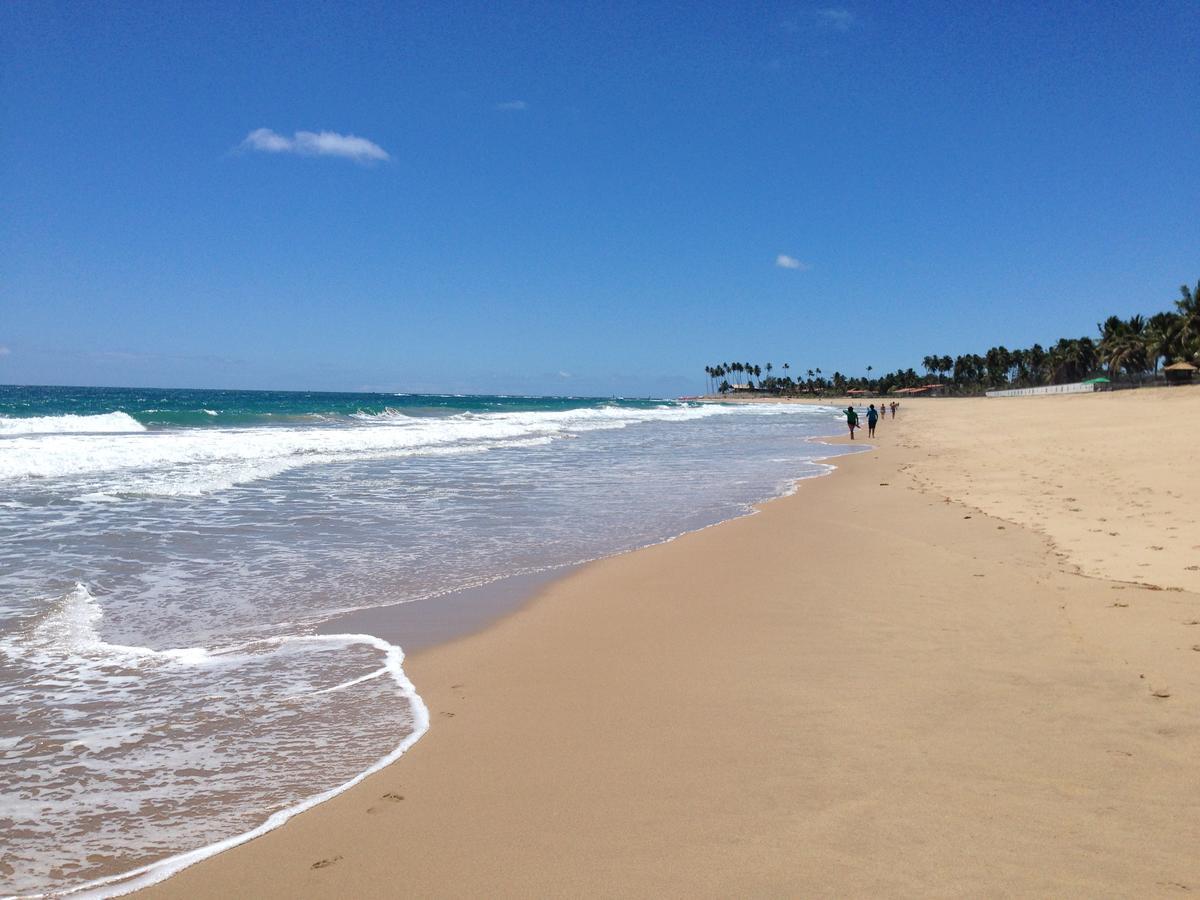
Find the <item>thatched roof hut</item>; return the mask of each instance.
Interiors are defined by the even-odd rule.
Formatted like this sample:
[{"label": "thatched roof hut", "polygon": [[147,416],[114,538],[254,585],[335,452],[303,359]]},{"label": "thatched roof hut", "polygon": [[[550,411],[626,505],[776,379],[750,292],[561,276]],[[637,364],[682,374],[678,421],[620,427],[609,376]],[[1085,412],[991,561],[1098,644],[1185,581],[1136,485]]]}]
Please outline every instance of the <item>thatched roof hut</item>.
[{"label": "thatched roof hut", "polygon": [[1180,361],[1164,367],[1163,371],[1169,384],[1190,384],[1198,367],[1185,361]]}]

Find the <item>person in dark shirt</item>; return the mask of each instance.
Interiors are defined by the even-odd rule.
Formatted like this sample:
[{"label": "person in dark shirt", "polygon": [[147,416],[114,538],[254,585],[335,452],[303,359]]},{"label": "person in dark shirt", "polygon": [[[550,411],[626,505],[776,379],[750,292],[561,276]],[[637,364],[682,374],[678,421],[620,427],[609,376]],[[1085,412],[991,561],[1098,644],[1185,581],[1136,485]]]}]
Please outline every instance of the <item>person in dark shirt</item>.
[{"label": "person in dark shirt", "polygon": [[855,430],[858,426],[859,418],[852,405],[845,410],[851,440],[853,440]]},{"label": "person in dark shirt", "polygon": [[869,437],[874,437],[876,425],[878,421],[879,415],[874,404],[870,404],[866,414],[868,426],[868,433]]}]

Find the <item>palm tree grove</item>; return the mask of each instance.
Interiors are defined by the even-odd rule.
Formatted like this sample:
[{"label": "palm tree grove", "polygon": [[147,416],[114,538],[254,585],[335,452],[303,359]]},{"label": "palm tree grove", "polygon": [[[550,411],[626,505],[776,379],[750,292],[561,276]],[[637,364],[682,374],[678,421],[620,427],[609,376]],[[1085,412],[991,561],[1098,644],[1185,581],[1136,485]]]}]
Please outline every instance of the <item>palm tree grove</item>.
[{"label": "palm tree grove", "polygon": [[878,393],[926,385],[933,379],[949,393],[968,395],[989,390],[1072,383],[1095,377],[1136,384],[1155,381],[1162,365],[1185,362],[1200,366],[1200,280],[1193,289],[1184,283],[1173,309],[1145,317],[1137,314],[1126,320],[1114,315],[1097,325],[1097,337],[1061,338],[1048,348],[1036,343],[1027,349],[989,348],[984,354],[926,355],[920,362],[927,375],[922,376],[911,367],[872,378],[873,366],[866,366],[866,377],[850,377],[837,370],[827,378],[818,367],[792,376],[792,365],[783,362],[778,376],[773,363],[723,362],[705,367],[710,393],[726,393],[739,389],[786,395],[861,390]]}]

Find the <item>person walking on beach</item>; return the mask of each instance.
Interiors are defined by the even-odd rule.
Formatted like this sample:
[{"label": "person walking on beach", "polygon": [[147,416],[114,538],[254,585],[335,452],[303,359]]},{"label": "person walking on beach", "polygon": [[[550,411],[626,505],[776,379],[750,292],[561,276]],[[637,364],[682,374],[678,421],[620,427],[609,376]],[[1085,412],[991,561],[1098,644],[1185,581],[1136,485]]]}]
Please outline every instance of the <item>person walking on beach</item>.
[{"label": "person walking on beach", "polygon": [[879,415],[874,404],[870,404],[867,413],[868,433],[869,437],[873,437],[875,434],[875,430]]},{"label": "person walking on beach", "polygon": [[852,405],[847,407],[845,413],[847,420],[850,435],[850,439],[853,440],[855,430],[858,426],[858,416]]},{"label": "person walking on beach", "polygon": [[899,404],[895,401],[892,401],[890,405],[892,418],[894,419],[896,415],[897,408]]}]

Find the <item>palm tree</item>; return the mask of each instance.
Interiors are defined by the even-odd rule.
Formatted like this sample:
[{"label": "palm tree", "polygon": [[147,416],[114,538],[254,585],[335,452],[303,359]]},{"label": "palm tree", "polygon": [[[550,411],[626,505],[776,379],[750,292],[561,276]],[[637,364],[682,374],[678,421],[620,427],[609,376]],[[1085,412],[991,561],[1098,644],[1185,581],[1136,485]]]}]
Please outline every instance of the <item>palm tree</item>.
[{"label": "palm tree", "polygon": [[1049,353],[1047,361],[1051,383],[1066,383],[1079,381],[1091,374],[1095,368],[1098,359],[1096,346],[1090,338],[1084,337],[1076,339],[1060,339]]},{"label": "palm tree", "polygon": [[1147,343],[1145,330],[1145,321],[1142,316],[1136,315],[1126,321],[1117,316],[1111,316],[1098,326],[1102,336],[1099,345],[1100,357],[1108,367],[1110,377],[1115,378],[1121,370],[1131,377],[1147,369]]},{"label": "palm tree", "polygon": [[1198,281],[1195,290],[1190,289],[1186,284],[1180,286],[1181,298],[1175,302],[1180,321],[1177,329],[1178,351],[1182,357],[1190,357],[1193,361],[1200,362],[1200,281]]},{"label": "palm tree", "polygon": [[1040,344],[1035,343],[1024,355],[1027,377],[1031,383],[1038,384],[1045,380],[1046,352]]},{"label": "palm tree", "polygon": [[998,346],[988,350],[986,355],[987,381],[991,387],[1000,387],[1008,381],[1008,371],[1012,365],[1011,354],[1004,346]]},{"label": "palm tree", "polygon": [[1181,317],[1172,312],[1160,312],[1150,317],[1145,333],[1147,357],[1153,370],[1157,375],[1160,359],[1170,360],[1177,349]]}]

